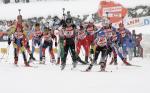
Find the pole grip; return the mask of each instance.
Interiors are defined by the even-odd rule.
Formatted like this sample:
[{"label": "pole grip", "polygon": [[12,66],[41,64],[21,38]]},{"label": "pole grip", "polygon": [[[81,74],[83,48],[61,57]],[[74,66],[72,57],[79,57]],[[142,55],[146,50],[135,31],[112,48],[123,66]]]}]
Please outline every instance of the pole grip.
[{"label": "pole grip", "polygon": [[21,14],[21,9],[18,9],[19,13],[20,16]]}]

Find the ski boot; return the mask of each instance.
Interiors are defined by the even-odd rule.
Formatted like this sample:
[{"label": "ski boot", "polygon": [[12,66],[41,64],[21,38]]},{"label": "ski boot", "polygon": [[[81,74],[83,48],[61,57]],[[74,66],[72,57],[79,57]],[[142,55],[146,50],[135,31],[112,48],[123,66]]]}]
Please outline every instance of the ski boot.
[{"label": "ski boot", "polygon": [[115,60],[114,65],[118,65],[118,64]]},{"label": "ski boot", "polygon": [[61,70],[65,70],[64,69],[66,65],[67,64],[62,62],[61,67],[60,65]]},{"label": "ski boot", "polygon": [[114,65],[118,65],[116,56],[114,59]]},{"label": "ski boot", "polygon": [[91,63],[88,68],[85,70],[86,72],[91,71],[91,70],[93,66]]},{"label": "ski boot", "polygon": [[14,63],[17,67],[18,61],[18,57],[15,57],[14,60],[15,60]]},{"label": "ski boot", "polygon": [[41,61],[39,61],[39,64],[43,64],[43,62]]},{"label": "ski boot", "polygon": [[29,63],[26,61],[24,63],[26,67],[30,67]]},{"label": "ski boot", "polygon": [[72,64],[74,69],[75,67],[76,69],[77,63],[75,60]]},{"label": "ski boot", "polygon": [[56,62],[55,58],[53,58],[49,61],[52,63],[56,63]]},{"label": "ski boot", "polygon": [[39,64],[43,64],[43,61],[41,61],[45,58],[41,57],[40,58]]},{"label": "ski boot", "polygon": [[56,65],[59,65],[60,63],[60,58],[58,58],[57,61]]},{"label": "ski boot", "polygon": [[45,56],[43,56],[42,59],[42,64],[45,64]]},{"label": "ski boot", "polygon": [[16,65],[18,65],[18,61],[14,61],[14,65],[18,66]]},{"label": "ski boot", "polygon": [[105,62],[100,62],[100,71],[105,72],[106,64]]},{"label": "ski boot", "polygon": [[126,57],[125,59],[124,57],[123,61],[126,66],[130,66],[132,65],[128,62],[127,61]]}]

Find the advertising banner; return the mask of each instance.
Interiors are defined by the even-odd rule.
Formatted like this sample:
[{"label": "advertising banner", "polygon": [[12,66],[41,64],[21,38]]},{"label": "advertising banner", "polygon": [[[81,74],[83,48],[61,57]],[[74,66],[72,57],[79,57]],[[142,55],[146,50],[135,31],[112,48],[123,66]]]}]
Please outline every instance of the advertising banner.
[{"label": "advertising banner", "polygon": [[122,21],[123,19],[126,15],[128,11],[128,10],[121,5],[121,4],[113,2],[114,1],[101,1],[99,5],[99,8],[98,13],[99,17],[108,17],[111,23],[114,23]]}]

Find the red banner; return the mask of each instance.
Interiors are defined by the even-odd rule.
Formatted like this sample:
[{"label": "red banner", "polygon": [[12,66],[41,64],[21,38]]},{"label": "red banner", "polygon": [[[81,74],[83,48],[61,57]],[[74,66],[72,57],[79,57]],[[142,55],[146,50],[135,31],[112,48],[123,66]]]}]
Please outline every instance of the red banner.
[{"label": "red banner", "polygon": [[99,9],[98,12],[99,17],[108,17],[110,21],[110,22],[114,23],[119,22],[121,21],[123,17],[125,17],[128,11],[128,10],[121,5],[121,4],[113,2],[114,1],[101,1],[99,5]]}]

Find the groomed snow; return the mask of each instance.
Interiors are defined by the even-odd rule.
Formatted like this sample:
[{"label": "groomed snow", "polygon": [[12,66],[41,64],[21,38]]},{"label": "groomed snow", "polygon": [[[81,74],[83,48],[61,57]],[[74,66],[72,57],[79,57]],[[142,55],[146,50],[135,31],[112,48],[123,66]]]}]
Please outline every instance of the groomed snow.
[{"label": "groomed snow", "polygon": [[72,66],[73,65],[67,65],[67,66],[64,71],[60,71],[60,66],[53,65],[48,62],[47,61],[46,65],[32,64],[34,66],[38,66],[38,68],[33,68],[23,67],[23,62],[19,62],[19,66],[21,67],[17,67],[13,66],[12,62],[13,58],[9,59],[9,63],[4,61],[0,63],[0,92],[3,93],[61,93],[112,93],[140,93],[145,92],[143,93],[148,93],[150,92],[149,88],[150,80],[149,81],[150,75],[149,76],[150,70],[149,66],[150,66],[149,60],[150,58],[143,58],[145,59],[139,58],[134,58],[131,62],[132,64],[136,64],[141,66],[143,67],[129,67],[123,66],[121,61],[119,59],[119,66],[107,66],[107,70],[111,71],[113,72],[95,72],[99,70],[99,66],[94,66],[92,71],[90,72],[80,72],[80,70],[83,70],[87,68],[87,66],[84,66],[78,65],[76,70],[70,70]]},{"label": "groomed snow", "polygon": [[[71,65],[67,67],[65,71],[60,71],[59,67],[54,65],[53,66],[49,64],[42,66],[42,65],[37,68],[32,68],[18,67],[20,68],[15,67],[14,68],[12,64],[5,63],[1,63],[0,66],[0,71],[1,75],[0,80],[0,92],[3,93],[144,93],[148,93],[150,92],[149,88],[150,82],[149,78],[150,78],[149,72],[150,68],[149,69],[150,64],[147,59],[141,60],[143,59],[134,59],[135,62],[139,64],[143,66],[144,67],[128,67],[122,66],[118,67],[118,69],[114,66],[108,68],[112,68],[113,72],[104,73],[98,72],[92,72],[86,73],[78,71],[79,70],[70,71]],[[97,66],[98,67],[94,67],[95,71],[97,71],[99,67]],[[78,70],[79,69],[83,68],[80,66],[78,66]]]}]

